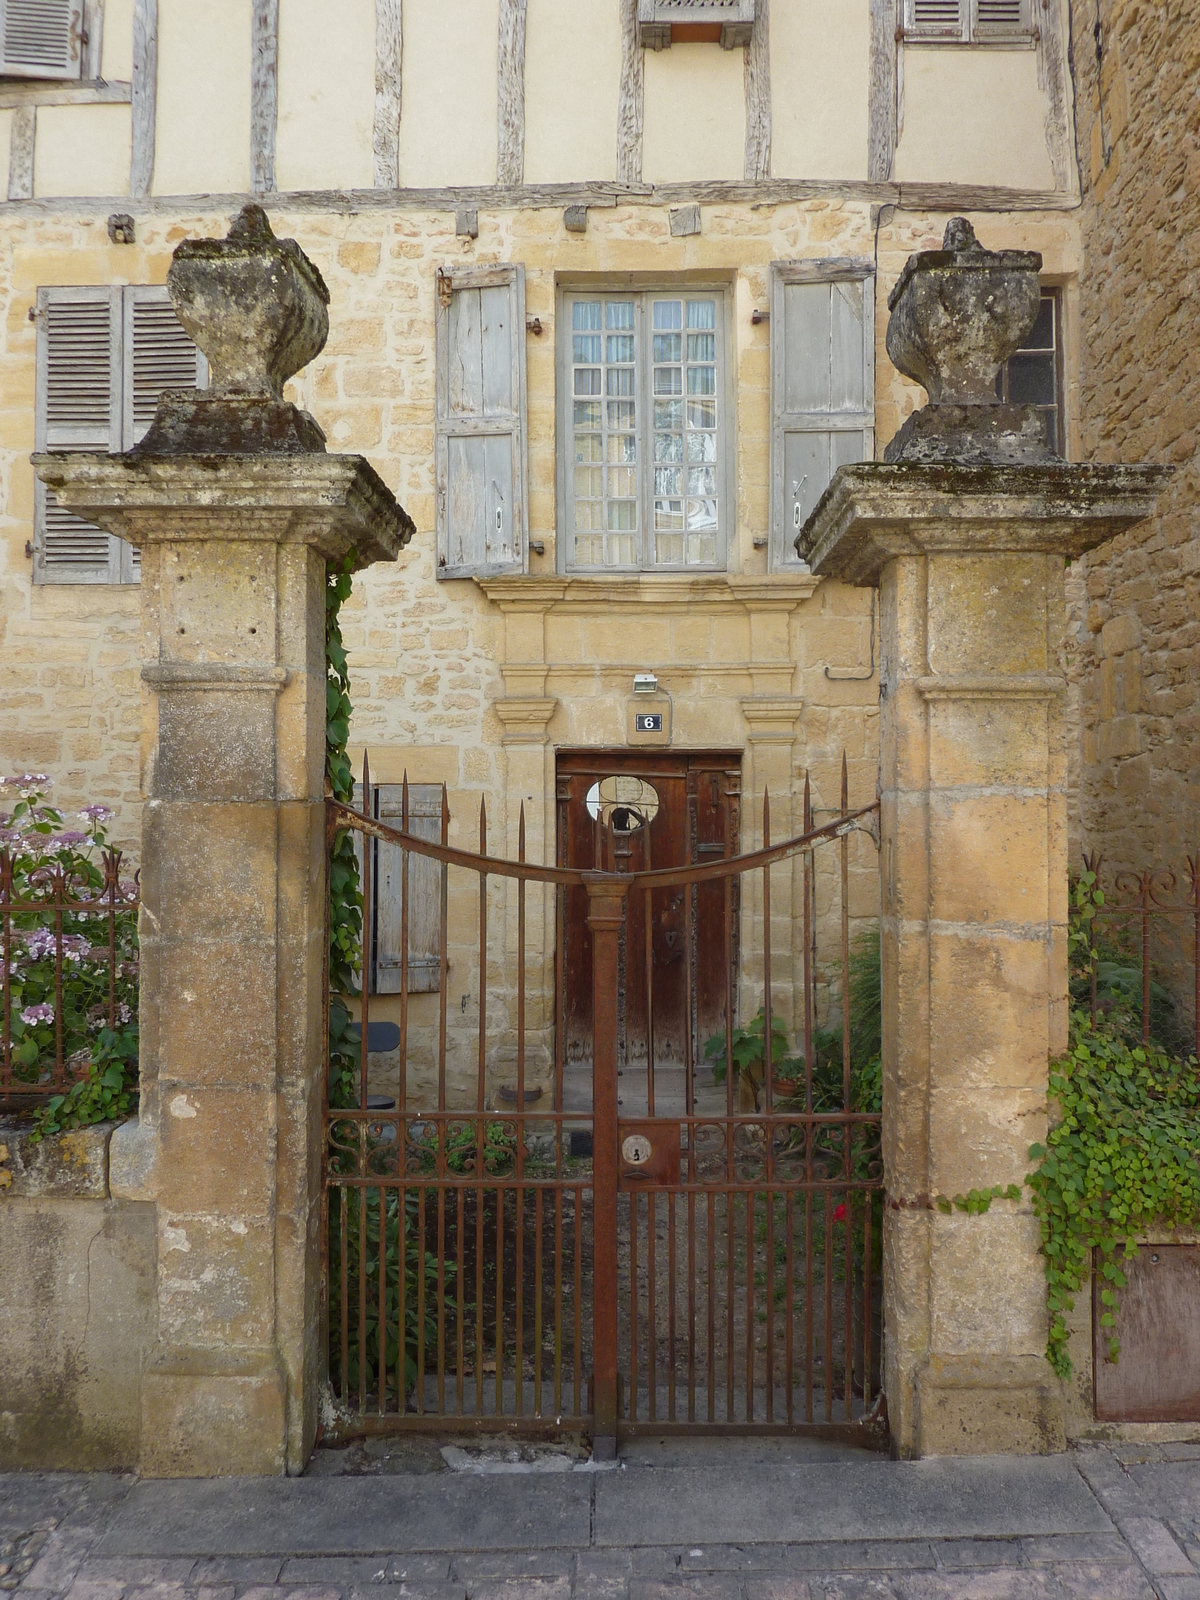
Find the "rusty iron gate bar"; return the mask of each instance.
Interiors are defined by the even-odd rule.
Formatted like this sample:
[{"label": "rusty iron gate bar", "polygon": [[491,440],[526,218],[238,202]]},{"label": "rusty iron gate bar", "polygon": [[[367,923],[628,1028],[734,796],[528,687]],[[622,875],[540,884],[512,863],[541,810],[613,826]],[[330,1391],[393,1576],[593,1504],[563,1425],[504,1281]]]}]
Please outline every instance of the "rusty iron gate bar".
[{"label": "rusty iron gate bar", "polygon": [[[768,799],[763,800],[763,849],[698,865],[628,874],[529,864],[522,808],[516,862],[487,854],[487,814],[481,805],[478,853],[451,847],[445,788],[437,840],[410,832],[409,784],[403,782],[399,830],[377,819],[365,759],[360,810],[327,801],[328,849],[347,830],[359,843],[363,906],[363,974],[370,974],[385,853],[398,858],[399,982],[391,1039],[373,1031],[371,981],[349,995],[326,994],[327,1080],[323,1177],[324,1317],[332,1412],[327,1439],[406,1430],[590,1434],[600,1457],[637,1432],[818,1432],[878,1446],[887,1436],[878,1393],[880,1114],[853,1110],[849,1010],[849,838],[879,807],[848,808],[844,759],[840,810],[815,829],[806,778],[803,833],[772,846]],[[769,1047],[760,1103],[739,1108],[733,1072],[726,1071],[723,1097],[708,1083],[697,1105],[698,1042],[688,1028],[682,1110],[656,1100],[654,1051],[647,1053],[646,1116],[625,1117],[618,1106],[620,938],[632,900],[649,920],[656,893],[722,886],[725,951],[733,949],[734,879],[762,873],[764,1039],[772,1035],[771,868],[802,856],[802,1081],[777,1084]],[[841,929],[836,962],[843,1016],[833,1108],[816,1104],[816,850],[836,842],[840,859]],[[592,945],[593,1023],[590,1106],[564,1104],[563,1014],[566,895],[584,890]],[[529,900],[550,899],[538,961],[553,977],[553,1023],[541,1008],[540,1051],[553,1036],[549,1106],[530,1088],[527,1017]],[[438,906],[437,997],[409,993],[410,927],[415,912],[414,862]],[[500,881],[515,887],[515,982],[488,944]],[[478,1027],[449,1026],[448,991],[451,970],[477,962]],[[451,871],[469,872],[478,883],[472,938],[448,885]],[[488,1050],[496,1032],[506,1041],[514,1083],[496,1091]],[[724,1061],[733,1061],[737,995],[726,977]],[[696,965],[692,916],[684,918],[688,980]]]}]

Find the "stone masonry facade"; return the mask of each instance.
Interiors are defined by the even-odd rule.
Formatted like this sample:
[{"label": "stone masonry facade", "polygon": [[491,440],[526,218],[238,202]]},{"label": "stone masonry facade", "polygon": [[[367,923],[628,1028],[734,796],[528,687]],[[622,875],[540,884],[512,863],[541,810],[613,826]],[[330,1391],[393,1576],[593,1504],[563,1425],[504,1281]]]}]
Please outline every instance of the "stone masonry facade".
[{"label": "stone masonry facade", "polygon": [[1200,14],[1190,0],[1111,0],[1101,8],[1099,70],[1094,40],[1095,6],[1074,3],[1076,99],[1083,198],[1080,288],[1081,416],[1083,458],[1100,461],[1159,461],[1177,469],[1153,519],[1086,556],[1078,662],[1082,724],[1081,818],[1083,847],[1101,850],[1110,868],[1167,865],[1180,873],[1200,834],[1200,483],[1196,450],[1200,416],[1200,350],[1195,333],[1200,254],[1194,214],[1200,189],[1200,131],[1196,87],[1200,66]]}]

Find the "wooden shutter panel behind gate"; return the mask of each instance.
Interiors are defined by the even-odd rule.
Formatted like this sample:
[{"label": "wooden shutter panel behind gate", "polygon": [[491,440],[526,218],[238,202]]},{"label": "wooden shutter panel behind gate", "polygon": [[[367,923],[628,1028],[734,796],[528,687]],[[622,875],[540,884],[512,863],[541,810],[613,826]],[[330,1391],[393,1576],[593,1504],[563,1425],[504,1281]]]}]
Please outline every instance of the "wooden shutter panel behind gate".
[{"label": "wooden shutter panel behind gate", "polygon": [[[37,311],[41,336],[38,343],[35,442],[37,450],[111,451],[120,449],[119,415],[114,400],[120,393],[120,291],[101,286],[67,289],[39,289]],[[35,489],[35,579],[48,583],[100,583],[119,580],[120,543],[103,530],[62,508],[40,480]]]},{"label": "wooden shutter panel behind gate", "polygon": [[524,269],[518,265],[460,269],[437,277],[437,491],[438,577],[445,578],[523,571],[529,526],[526,497]]},{"label": "wooden shutter panel behind gate", "polygon": [[79,79],[82,74],[83,44],[82,0],[0,0],[0,74],[39,79]]},{"label": "wooden shutter panel behind gate", "polygon": [[[442,866],[436,860],[408,853],[408,989],[410,993],[437,992],[441,987],[440,948],[442,893]],[[404,854],[397,846],[381,843],[378,849],[374,991],[378,993],[399,993],[401,988],[401,865]],[[441,837],[442,791],[440,785],[409,784],[409,834],[436,843]],[[377,813],[379,820],[396,829],[402,826],[402,785],[382,785],[378,787]]]},{"label": "wooden shutter panel behind gate", "polygon": [[874,364],[873,317],[874,280],[870,262],[851,261],[776,263],[773,269],[771,330],[772,350],[772,415],[771,470],[772,499],[771,566],[776,569],[796,565],[794,539],[840,466],[874,456],[873,407]]}]

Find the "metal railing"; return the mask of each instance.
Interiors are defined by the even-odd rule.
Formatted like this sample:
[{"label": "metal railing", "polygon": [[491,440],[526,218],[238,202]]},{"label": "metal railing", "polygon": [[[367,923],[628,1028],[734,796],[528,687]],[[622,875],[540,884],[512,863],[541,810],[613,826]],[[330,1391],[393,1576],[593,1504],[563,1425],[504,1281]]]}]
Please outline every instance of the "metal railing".
[{"label": "metal railing", "polygon": [[126,883],[121,876],[122,853],[109,847],[101,852],[100,883],[48,860],[23,875],[18,889],[13,854],[0,847],[0,1108],[13,1109],[64,1093],[88,1071],[92,1042],[101,1027],[115,1028],[132,1019],[136,1006],[137,964],[136,923],[139,902],[136,881]]},{"label": "metal railing", "polygon": [[[371,777],[364,761],[361,811],[328,801],[328,844],[348,829],[361,839],[365,971],[369,971],[379,873],[399,884],[400,950],[408,952],[412,863],[422,858],[441,872],[437,994],[410,995],[406,954],[385,1030],[372,1021],[372,988],[326,996],[331,1044],[326,1082],[336,1102],[346,1081],[347,1042],[354,1048],[352,1103],[327,1106],[324,1196],[326,1350],[337,1437],[407,1428],[585,1432],[612,1439],[650,1425],[657,1431],[827,1431],[878,1443],[879,1278],[880,1110],[856,1108],[846,987],[850,968],[849,836],[878,814],[877,803],[849,810],[844,765],[841,810],[814,828],[806,783],[803,833],[771,845],[769,800],[764,800],[762,849],[678,868],[627,874],[527,862],[523,810],[515,862],[488,854],[487,816],[481,805],[478,853],[451,847],[445,794],[437,841],[409,832],[406,786],[399,830],[371,816]],[[791,1080],[770,1069],[716,1078],[697,1050],[693,974],[697,961],[695,917],[683,917],[689,1024],[683,1062],[657,1061],[652,1022],[647,1029],[644,1092],[632,1108],[630,1044],[621,1025],[626,985],[645,981],[653,1019],[653,960],[642,973],[626,970],[622,936],[633,917],[651,918],[663,895],[683,893],[690,908],[706,883],[724,889],[724,1062],[737,1060],[739,999],[761,993],[764,1039],[774,1039],[784,934],[802,995],[792,995],[797,1041]],[[585,893],[593,1001],[590,1061],[567,1062],[564,1050],[564,937],[568,894]],[[841,925],[823,975],[840,994],[841,1028],[821,1030],[816,1010],[815,852],[831,845],[840,853]],[[744,936],[735,973],[734,882],[760,876],[762,944],[752,978]],[[772,921],[772,869],[802,858],[802,915]],[[477,988],[478,1018],[449,1012],[449,974],[467,967],[455,989]],[[451,873],[474,877],[476,888],[451,893]]]},{"label": "metal railing", "polygon": [[[1091,909],[1093,942],[1104,946],[1088,963],[1086,998],[1073,994],[1073,1004],[1085,998],[1093,1022],[1115,1007],[1127,1010],[1139,1022],[1143,1045],[1156,1038],[1159,1043],[1178,1050],[1186,1048],[1189,1034],[1192,1052],[1200,1059],[1200,853],[1186,857],[1182,873],[1166,867],[1116,870],[1106,885],[1100,852],[1084,852],[1083,863],[1104,896],[1103,905]],[[1180,1003],[1186,992],[1192,1008],[1190,1023]]]}]

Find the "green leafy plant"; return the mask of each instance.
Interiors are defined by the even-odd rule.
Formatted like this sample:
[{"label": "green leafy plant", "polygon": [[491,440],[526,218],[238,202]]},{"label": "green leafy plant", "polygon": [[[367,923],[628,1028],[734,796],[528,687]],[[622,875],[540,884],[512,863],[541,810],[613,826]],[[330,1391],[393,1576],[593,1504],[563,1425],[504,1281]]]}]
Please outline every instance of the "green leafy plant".
[{"label": "green leafy plant", "polygon": [[[766,1024],[765,1007],[760,1007],[754,1019],[744,1027],[735,1027],[732,1031],[732,1076],[735,1084],[743,1078],[749,1085],[753,1094],[755,1110],[759,1109],[759,1098],[764,1082],[765,1036]],[[788,1056],[786,1027],[781,1017],[772,1016],[770,1048],[772,1067],[776,1077],[792,1078],[803,1065],[802,1060]],[[706,1042],[704,1050],[705,1059],[712,1062],[713,1083],[724,1083],[730,1070],[727,1054],[727,1037],[725,1031],[712,1035]]]},{"label": "green leafy plant", "polygon": [[[335,997],[355,989],[362,972],[363,903],[353,831],[341,830],[334,839],[329,868],[329,985],[332,996],[329,1031],[330,1078],[329,1091],[330,1105],[343,1108],[354,1104],[359,1054],[358,1043],[350,1034],[351,1017],[345,1004]],[[333,798],[347,805],[353,805],[354,779],[346,751],[352,710],[347,656],[340,628],[340,609],[351,593],[354,556],[351,552],[340,565],[328,564],[326,584],[326,781]]]},{"label": "green leafy plant", "polygon": [[[1152,1227],[1193,1227],[1200,1219],[1200,1074],[1194,1057],[1182,1062],[1157,1046],[1129,1045],[1118,1022],[1100,1018],[1094,1025],[1085,1011],[1072,1012],[1068,1053],[1053,1065],[1048,1088],[1060,1116],[1044,1144],[1032,1145],[1029,1157],[1039,1165],[1027,1178],[1041,1230],[1050,1317],[1047,1358],[1060,1378],[1071,1376],[1066,1316],[1088,1275],[1095,1250],[1103,1280],[1101,1325],[1113,1329],[1119,1291],[1128,1285],[1119,1262],[1136,1254],[1135,1235]],[[1117,1359],[1120,1344],[1110,1336],[1109,1359]]]},{"label": "green leafy plant", "polygon": [[[338,1331],[346,1318],[345,1373],[336,1370],[340,1333],[331,1340],[336,1362],[330,1377],[335,1389],[359,1390],[363,1380],[362,1356],[365,1352],[366,1386],[377,1384],[380,1358],[380,1237],[382,1216],[383,1309],[385,1382],[393,1391],[400,1362],[400,1325],[404,1324],[404,1391],[416,1381],[422,1326],[420,1288],[424,1276],[424,1340],[427,1362],[437,1351],[438,1260],[421,1239],[418,1197],[409,1189],[404,1200],[403,1279],[399,1269],[401,1246],[401,1204],[398,1190],[384,1190],[380,1190],[349,1187],[335,1190],[330,1217],[330,1328]],[[452,1303],[456,1265],[444,1261],[445,1302]],[[366,1281],[365,1321],[360,1293],[364,1272]],[[345,1306],[342,1301],[343,1268],[348,1282]],[[345,1209],[345,1242],[344,1249],[340,1207]],[[401,1281],[403,1285],[403,1319],[401,1315]]]},{"label": "green leafy plant", "polygon": [[137,1082],[138,951],[134,884],[119,880],[120,856],[109,846],[106,824],[112,813],[106,805],[87,805],[77,815],[84,828],[70,829],[62,811],[46,801],[53,782],[46,774],[28,774],[0,780],[0,798],[14,798],[13,811],[0,816],[0,843],[11,874],[11,898],[27,908],[13,913],[7,968],[0,959],[14,1081],[35,1086],[49,1081],[60,1054],[75,1082],[67,1093],[49,1098],[36,1114],[33,1138],[129,1113]]}]

